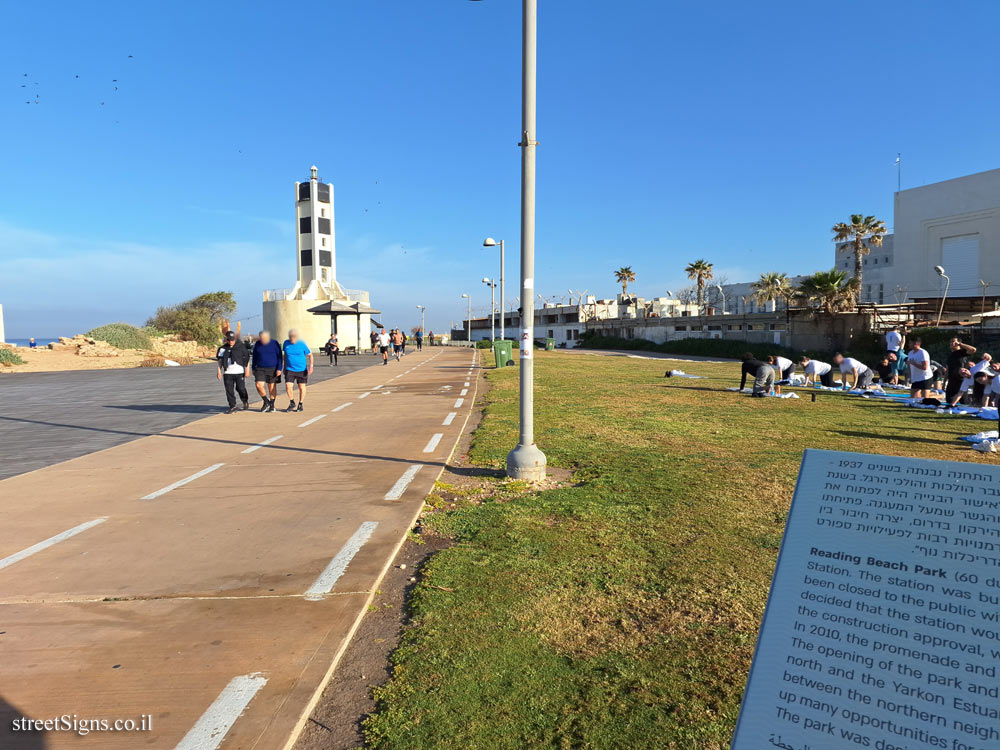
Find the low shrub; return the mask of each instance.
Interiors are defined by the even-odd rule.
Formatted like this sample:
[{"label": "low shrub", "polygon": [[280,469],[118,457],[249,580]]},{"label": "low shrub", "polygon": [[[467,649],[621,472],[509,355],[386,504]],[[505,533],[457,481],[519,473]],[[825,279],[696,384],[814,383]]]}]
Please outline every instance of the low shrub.
[{"label": "low shrub", "polygon": [[487,349],[491,348],[492,344],[489,340],[482,340],[475,342],[475,349]]},{"label": "low shrub", "polygon": [[139,367],[165,367],[165,357],[158,355],[153,355],[140,362]]},{"label": "low shrub", "polygon": [[4,348],[0,348],[0,366],[11,366],[25,364],[24,360],[15,352],[9,349]]},{"label": "low shrub", "polygon": [[88,337],[105,342],[118,349],[131,349],[146,350],[151,349],[152,345],[148,334],[142,330],[129,324],[119,322],[105,325],[91,330],[84,335]]}]

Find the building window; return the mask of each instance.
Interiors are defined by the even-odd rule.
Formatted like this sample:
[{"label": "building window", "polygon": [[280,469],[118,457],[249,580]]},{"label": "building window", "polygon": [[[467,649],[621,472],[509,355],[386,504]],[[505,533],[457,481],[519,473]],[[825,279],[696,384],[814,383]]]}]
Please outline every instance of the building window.
[{"label": "building window", "polygon": [[685,325],[678,325],[674,327],[675,332],[676,331],[687,331],[688,327]]},{"label": "building window", "polygon": [[326,246],[326,238],[321,238],[321,246],[324,247]]},{"label": "building window", "polygon": [[311,218],[312,217],[307,216],[299,218],[299,234],[306,234],[311,233],[312,229]]},{"label": "building window", "polygon": [[330,203],[330,185],[323,183],[318,183],[317,188],[317,201],[325,203]]},{"label": "building window", "polygon": [[727,330],[732,331],[738,331],[742,330],[742,325],[736,324],[738,325],[736,325],[731,324],[727,326]]},{"label": "building window", "polygon": [[331,227],[330,218],[318,218],[318,233],[323,234],[329,235]]},{"label": "building window", "polygon": [[332,255],[331,251],[327,250],[319,250],[319,265],[321,266],[328,267],[332,266]]},{"label": "building window", "polygon": [[310,183],[306,182],[307,183],[300,183],[298,187],[298,200],[303,201],[308,201],[310,198]]},{"label": "building window", "polygon": [[312,266],[312,249],[303,249],[300,253],[300,265],[304,267],[308,266]]},{"label": "building window", "polygon": [[708,328],[709,331],[721,331],[722,329],[723,328],[719,325],[709,325]]},{"label": "building window", "polygon": [[548,329],[547,337],[550,338],[554,338],[554,332],[552,329]]},{"label": "building window", "polygon": [[878,259],[877,257],[873,259],[873,264],[876,265],[878,264]]},{"label": "building window", "polygon": [[775,331],[784,331],[786,328],[785,324],[777,323],[771,323],[770,326],[770,330]]},{"label": "building window", "polygon": [[703,327],[704,326],[698,325],[692,325],[690,329],[692,331],[702,331]]}]

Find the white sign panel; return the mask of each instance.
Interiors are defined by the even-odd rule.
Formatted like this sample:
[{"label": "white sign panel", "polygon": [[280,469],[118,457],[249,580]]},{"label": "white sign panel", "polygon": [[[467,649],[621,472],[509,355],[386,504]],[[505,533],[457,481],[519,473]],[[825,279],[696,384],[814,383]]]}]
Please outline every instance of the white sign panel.
[{"label": "white sign panel", "polygon": [[857,747],[878,750],[989,750],[1000,745],[1000,466],[811,450],[805,453],[733,742],[732,750],[850,750]]}]

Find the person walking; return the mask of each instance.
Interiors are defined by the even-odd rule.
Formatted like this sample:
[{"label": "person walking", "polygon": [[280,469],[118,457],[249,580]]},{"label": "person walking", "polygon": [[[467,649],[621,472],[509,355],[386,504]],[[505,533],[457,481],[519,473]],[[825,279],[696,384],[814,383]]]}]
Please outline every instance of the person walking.
[{"label": "person walking", "polygon": [[218,365],[217,374],[218,379],[223,382],[229,408],[226,413],[234,413],[237,409],[236,394],[241,398],[243,410],[247,410],[249,406],[245,382],[245,377],[250,376],[250,363],[249,354],[243,342],[237,339],[235,332],[228,331],[223,344],[217,351],[217,361]]},{"label": "person walking", "polygon": [[399,332],[401,340],[401,346],[400,355],[404,357],[406,353],[405,350],[408,339],[407,334],[400,330]]},{"label": "person walking", "polygon": [[422,329],[418,329],[415,335],[416,343],[416,348],[418,352],[422,351],[423,333]]},{"label": "person walking", "polygon": [[272,339],[269,331],[261,331],[251,351],[253,372],[256,390],[263,400],[261,412],[274,412],[277,389],[277,384],[281,381],[283,357],[281,346]]},{"label": "person walking", "polygon": [[401,355],[402,343],[402,337],[401,332],[397,329],[393,329],[391,340],[393,348],[393,355],[396,361],[399,361]]},{"label": "person walking", "polygon": [[331,333],[330,337],[325,346],[324,349],[328,356],[329,360],[329,366],[338,366],[338,355],[339,353],[338,338],[335,333]]},{"label": "person walking", "polygon": [[378,354],[379,347],[379,332],[373,330],[370,335],[371,348],[373,356]]},{"label": "person walking", "polygon": [[744,390],[748,376],[753,377],[754,380],[751,397],[764,397],[770,395],[775,379],[775,372],[772,366],[756,359],[749,351],[742,356],[740,391]]},{"label": "person walking", "polygon": [[428,335],[429,346],[433,347],[434,346],[435,336],[433,332],[434,331],[430,331]]},{"label": "person walking", "polygon": [[[313,372],[313,356],[307,343],[301,340],[296,329],[290,329],[287,338],[282,347],[285,363],[285,381],[286,393],[290,402],[285,412],[304,411],[304,401],[307,391],[308,376]],[[299,400],[297,406],[293,396],[293,385],[298,387]]]},{"label": "person walking", "polygon": [[377,337],[377,345],[383,359],[383,364],[384,366],[388,364],[388,353],[391,342],[391,338],[384,328],[380,328]]}]

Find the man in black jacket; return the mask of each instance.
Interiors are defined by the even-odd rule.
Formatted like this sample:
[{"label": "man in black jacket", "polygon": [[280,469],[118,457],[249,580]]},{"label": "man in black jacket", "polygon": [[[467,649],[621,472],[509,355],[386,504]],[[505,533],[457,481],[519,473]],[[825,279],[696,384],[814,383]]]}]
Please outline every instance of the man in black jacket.
[{"label": "man in black jacket", "polygon": [[764,397],[770,394],[775,381],[775,371],[770,365],[758,360],[751,353],[747,353],[742,356],[742,376],[740,386],[741,392],[745,386],[748,376],[755,378],[751,395],[755,397]]},{"label": "man in black jacket", "polygon": [[244,379],[250,375],[250,356],[244,343],[236,338],[235,332],[229,331],[226,335],[224,344],[217,350],[217,359],[218,365],[217,376],[224,384],[227,399],[229,406],[227,413],[232,413],[236,411],[236,392],[241,397],[243,410],[249,409],[248,396]]}]

